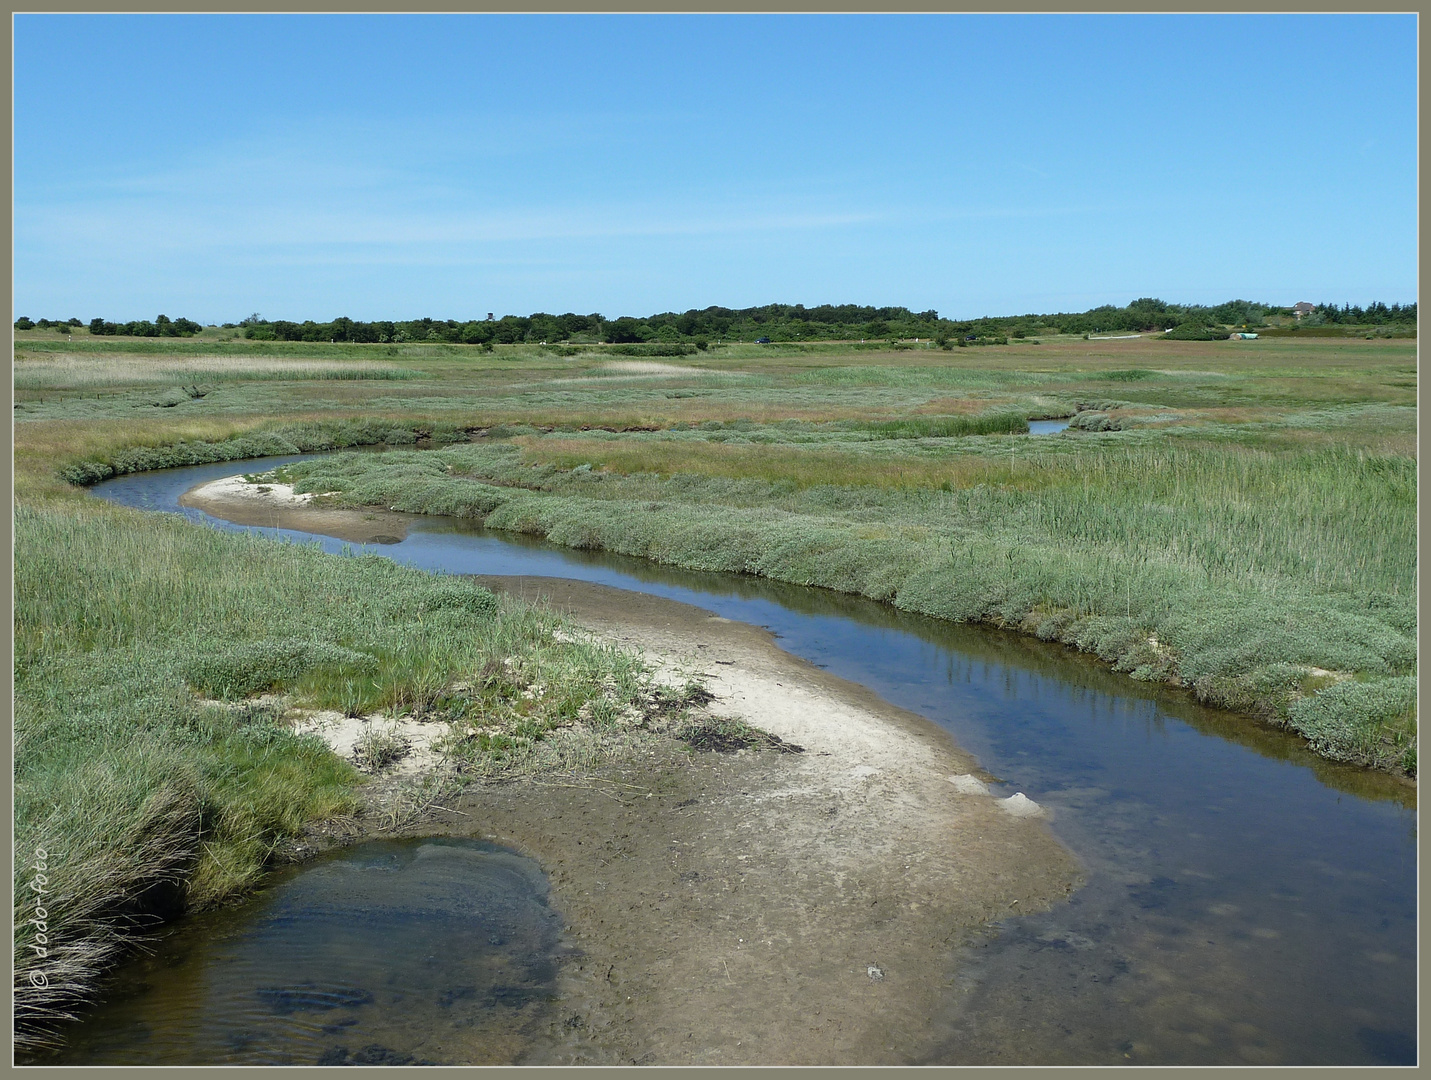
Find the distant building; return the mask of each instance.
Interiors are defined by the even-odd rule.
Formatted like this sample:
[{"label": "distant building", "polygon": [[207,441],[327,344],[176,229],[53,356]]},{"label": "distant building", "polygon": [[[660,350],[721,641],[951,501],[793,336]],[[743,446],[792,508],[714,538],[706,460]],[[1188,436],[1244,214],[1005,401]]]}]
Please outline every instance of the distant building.
[{"label": "distant building", "polygon": [[1293,314],[1299,319],[1305,315],[1314,313],[1316,309],[1314,304],[1304,302],[1299,302],[1292,307]]}]

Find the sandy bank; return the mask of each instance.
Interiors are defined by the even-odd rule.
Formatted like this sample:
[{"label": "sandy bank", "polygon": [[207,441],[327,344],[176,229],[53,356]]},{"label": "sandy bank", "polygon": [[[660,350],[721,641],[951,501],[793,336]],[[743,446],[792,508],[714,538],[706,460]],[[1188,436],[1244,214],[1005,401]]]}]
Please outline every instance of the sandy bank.
[{"label": "sandy bank", "polygon": [[234,476],[198,485],[181,495],[178,501],[181,506],[196,508],[223,520],[242,525],[301,530],[323,534],[354,543],[396,543],[407,536],[406,516],[377,509],[349,510],[310,505],[315,495],[294,492],[291,485],[276,483],[251,484],[241,476]]}]

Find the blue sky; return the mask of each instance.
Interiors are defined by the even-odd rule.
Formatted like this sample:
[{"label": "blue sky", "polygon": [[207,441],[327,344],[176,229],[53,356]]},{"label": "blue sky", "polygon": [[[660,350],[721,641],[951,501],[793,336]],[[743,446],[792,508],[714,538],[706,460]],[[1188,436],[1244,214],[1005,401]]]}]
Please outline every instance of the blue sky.
[{"label": "blue sky", "polygon": [[901,304],[957,317],[1085,308],[1149,295],[1180,302],[1411,301],[1417,293],[1415,16],[193,16],[15,15],[15,313],[36,317],[240,319],[255,310],[272,319],[463,317],[538,311],[626,314],[775,302]]}]

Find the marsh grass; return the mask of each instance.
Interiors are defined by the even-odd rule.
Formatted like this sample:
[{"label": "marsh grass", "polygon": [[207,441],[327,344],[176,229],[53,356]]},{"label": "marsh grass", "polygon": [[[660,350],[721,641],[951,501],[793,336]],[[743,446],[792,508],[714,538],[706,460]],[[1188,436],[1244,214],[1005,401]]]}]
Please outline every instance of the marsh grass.
[{"label": "marsh grass", "polygon": [[415,369],[333,360],[236,356],[132,357],[59,354],[39,357],[19,354],[13,368],[13,386],[18,390],[50,389],[57,390],[80,390],[131,386],[274,380],[405,380],[423,378],[425,374]]},{"label": "marsh grass", "polygon": [[[1181,565],[1207,578],[1264,579],[1268,587],[1387,594],[1409,604],[1414,588],[1415,466],[1404,458],[1336,448],[1290,453],[1212,444],[1156,442],[1047,452],[1025,447],[982,454],[941,454],[914,463],[870,460],[858,448],[836,452],[762,443],[737,446],[639,437],[573,439],[565,436],[522,440],[517,447],[463,445],[434,454],[344,455],[287,467],[283,475],[301,490],[340,492],[339,501],[354,505],[390,504],[415,512],[481,517],[529,490],[615,502],[666,501],[686,507],[716,504],[925,528],[956,540],[974,536],[1098,551],[1126,561]],[[1363,523],[1375,520],[1386,526],[1369,534]]]},{"label": "marsh grass", "polygon": [[[258,880],[276,843],[313,821],[355,811],[359,775],[315,737],[295,735],[264,693],[312,708],[343,700],[350,711],[386,710],[391,715],[436,714],[469,726],[508,726],[531,743],[575,718],[588,698],[605,696],[617,710],[646,691],[642,664],[626,653],[561,634],[555,615],[496,597],[464,580],[431,576],[374,556],[349,557],[196,527],[178,519],[71,500],[16,510],[15,635],[16,1017],[22,1046],[44,1041],[56,1020],[91,993],[96,979],[141,929],[180,911],[214,906],[242,893]],[[43,931],[33,921],[30,852],[49,852]],[[506,672],[503,694],[488,698],[459,688],[493,668]],[[468,761],[490,770],[501,766],[469,746]],[[604,719],[597,714],[586,722],[599,733]],[[526,699],[533,685],[552,689]]]},{"label": "marsh grass", "polygon": [[358,446],[385,445],[410,446],[425,438],[438,445],[466,440],[467,432],[453,425],[440,423],[420,424],[378,420],[349,420],[287,424],[263,430],[241,432],[222,440],[201,439],[170,441],[159,445],[139,440],[128,446],[109,447],[103,452],[72,461],[59,470],[59,476],[73,485],[88,485],[119,474],[266,456],[278,456]]},{"label": "marsh grass", "polygon": [[867,424],[864,428],[881,437],[894,439],[944,438],[1001,433],[1027,433],[1029,429],[1028,418],[1021,413],[987,413],[982,415],[918,416]]}]

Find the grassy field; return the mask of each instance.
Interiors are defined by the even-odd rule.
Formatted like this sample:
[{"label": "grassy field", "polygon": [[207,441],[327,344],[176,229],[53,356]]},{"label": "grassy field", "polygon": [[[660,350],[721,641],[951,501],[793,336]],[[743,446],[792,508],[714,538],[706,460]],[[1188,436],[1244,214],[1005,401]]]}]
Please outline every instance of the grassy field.
[{"label": "grassy field", "polygon": [[[544,616],[384,563],[247,540],[96,504],[78,486],[121,471],[385,442],[403,449],[383,455],[339,455],[289,470],[290,479],[342,502],[484,518],[487,525],[695,568],[731,570],[871,596],[912,612],[1008,626],[1096,653],[1133,678],[1182,682],[1203,698],[1301,731],[1321,754],[1398,772],[1415,772],[1415,341],[1285,337],[1249,342],[1048,339],[1005,347],[872,349],[838,345],[734,346],[658,362],[529,347],[377,346],[41,337],[33,332],[15,345],[17,912],[26,890],[27,846],[53,846],[52,906],[50,970],[66,972],[44,992],[17,976],[23,1011],[53,1012],[110,957],[138,912],[221,901],[253,880],[278,837],[352,805],[357,775],[319,746],[290,735],[271,712],[205,704],[275,686],[300,699],[345,708],[459,708],[490,733],[463,748],[477,768],[523,758],[545,733],[615,686],[610,722],[641,693],[629,657],[555,640]],[[555,679],[571,689],[534,714],[514,682],[453,702],[442,696],[455,678],[515,656],[526,687]],[[1063,416],[1077,427],[1057,437],[1022,435],[1027,419]],[[34,927],[17,926],[17,963],[32,955]]]}]

